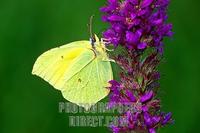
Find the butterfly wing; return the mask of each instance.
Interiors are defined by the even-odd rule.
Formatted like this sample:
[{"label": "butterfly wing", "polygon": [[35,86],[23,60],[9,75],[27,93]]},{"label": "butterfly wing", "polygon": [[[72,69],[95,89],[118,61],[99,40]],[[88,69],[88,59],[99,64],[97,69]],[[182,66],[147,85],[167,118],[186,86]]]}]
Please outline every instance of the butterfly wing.
[{"label": "butterfly wing", "polygon": [[36,75],[42,78],[46,81],[48,82],[57,89],[62,90],[65,83],[71,77],[77,73],[95,58],[94,52],[91,50],[91,46],[89,42],[90,41],[78,41],[63,46],[52,49],[44,53],[40,56],[39,56],[34,65],[32,72],[32,74]]},{"label": "butterfly wing", "polygon": [[[62,93],[65,99],[69,100],[71,102],[75,103],[80,106],[84,107],[86,110],[90,108],[93,105],[108,95],[109,91],[109,89],[105,88],[109,86],[108,81],[113,79],[113,75],[111,66],[110,61],[103,61],[103,60],[99,58],[96,58],[93,60],[86,66],[80,71],[72,77],[65,83],[64,88],[63,90],[62,88]],[[86,57],[85,60],[86,62]]]}]

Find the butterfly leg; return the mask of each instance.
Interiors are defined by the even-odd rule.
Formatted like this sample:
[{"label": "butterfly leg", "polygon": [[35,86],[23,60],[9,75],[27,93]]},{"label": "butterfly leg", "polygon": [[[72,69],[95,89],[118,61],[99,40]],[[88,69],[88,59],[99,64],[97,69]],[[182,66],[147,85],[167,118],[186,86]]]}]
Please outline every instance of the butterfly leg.
[{"label": "butterfly leg", "polygon": [[115,60],[111,59],[109,59],[103,58],[102,61],[107,61],[116,63],[115,62]]},{"label": "butterfly leg", "polygon": [[[101,43],[105,44],[109,44],[110,43],[108,39],[102,38],[101,39]],[[110,51],[111,52],[115,50],[113,49],[111,49],[105,48],[106,51]]]}]

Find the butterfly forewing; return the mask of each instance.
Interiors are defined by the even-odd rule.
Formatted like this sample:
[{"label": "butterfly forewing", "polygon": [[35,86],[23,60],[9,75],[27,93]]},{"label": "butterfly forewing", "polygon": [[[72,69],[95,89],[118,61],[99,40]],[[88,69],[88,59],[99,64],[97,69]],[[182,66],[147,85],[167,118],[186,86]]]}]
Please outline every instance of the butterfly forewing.
[{"label": "butterfly forewing", "polygon": [[[90,44],[89,45],[89,41],[79,41],[80,42],[76,42],[72,43],[56,48],[50,50],[44,53],[40,56],[39,57],[35,63],[33,68],[32,73],[42,78],[46,81],[48,82],[57,89],[61,90],[67,79],[71,77],[79,71],[91,61],[93,60],[95,55],[94,54],[89,48]],[[86,58],[88,59],[84,61],[86,62],[81,62],[82,58]]]}]

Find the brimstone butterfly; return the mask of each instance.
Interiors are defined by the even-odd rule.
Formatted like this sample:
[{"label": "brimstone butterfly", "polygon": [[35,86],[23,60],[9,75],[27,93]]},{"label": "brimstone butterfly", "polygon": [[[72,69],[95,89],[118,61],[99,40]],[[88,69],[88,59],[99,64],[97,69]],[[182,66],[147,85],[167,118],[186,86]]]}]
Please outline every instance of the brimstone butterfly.
[{"label": "brimstone butterfly", "polygon": [[49,83],[54,87],[62,92],[63,97],[69,101],[85,108],[85,109],[89,109],[93,105],[105,97],[109,94],[109,89],[106,89],[109,85],[108,81],[113,79],[113,74],[111,66],[110,60],[106,52],[105,42],[99,40],[95,34],[95,41],[92,45],[90,41],[78,41],[67,44],[60,47],[54,48],[46,52],[39,56],[35,63],[33,67],[32,74],[36,75],[42,78]]}]

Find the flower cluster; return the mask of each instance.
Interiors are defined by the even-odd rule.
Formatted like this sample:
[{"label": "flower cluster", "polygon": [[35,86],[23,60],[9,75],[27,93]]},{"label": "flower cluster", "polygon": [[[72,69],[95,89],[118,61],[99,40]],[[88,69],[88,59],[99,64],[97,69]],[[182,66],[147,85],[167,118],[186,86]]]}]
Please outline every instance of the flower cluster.
[{"label": "flower cluster", "polygon": [[125,0],[120,2],[117,0],[108,0],[108,2],[107,6],[101,8],[100,10],[105,13],[103,17],[102,16],[103,21],[107,22],[111,24],[111,27],[104,32],[103,35],[106,40],[110,43],[114,44],[114,46],[118,46],[120,44],[131,50],[134,49],[138,49],[142,50],[148,47],[155,47],[160,51],[162,52],[162,48],[163,44],[162,41],[165,36],[172,36],[172,25],[166,23],[167,17],[167,13],[166,13],[169,2],[169,0]]},{"label": "flower cluster", "polygon": [[109,108],[115,107],[120,105],[118,104],[128,105],[130,106],[129,110],[125,110],[121,115],[125,119],[119,120],[119,123],[123,123],[123,126],[119,125],[111,125],[111,128],[114,133],[133,131],[138,133],[142,133],[147,131],[150,133],[155,133],[157,128],[161,127],[169,123],[172,123],[173,121],[171,117],[172,113],[165,113],[160,111],[160,100],[156,96],[157,91],[159,87],[158,81],[160,77],[159,73],[156,71],[156,67],[159,62],[157,55],[153,53],[147,57],[141,62],[139,58],[136,53],[129,53],[129,61],[124,57],[118,56],[116,60],[118,64],[125,64],[123,69],[128,70],[126,74],[121,72],[121,80],[120,82],[113,80],[110,81],[111,86],[110,89],[111,91],[109,104]]}]

